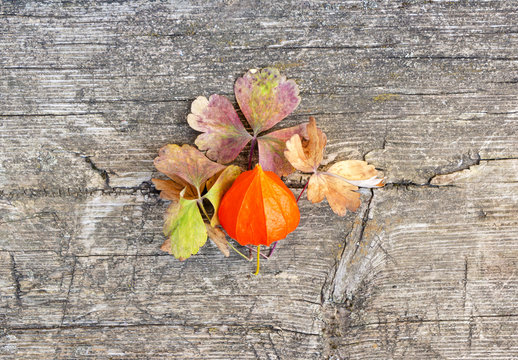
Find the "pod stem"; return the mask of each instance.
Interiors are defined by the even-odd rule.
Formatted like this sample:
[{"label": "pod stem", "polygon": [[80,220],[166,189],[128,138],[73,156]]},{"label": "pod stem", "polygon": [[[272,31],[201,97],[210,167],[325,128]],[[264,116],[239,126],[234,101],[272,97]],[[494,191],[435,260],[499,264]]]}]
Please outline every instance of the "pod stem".
[{"label": "pod stem", "polygon": [[[250,250],[250,258],[252,257],[252,253],[258,251],[251,246],[249,245],[244,246]],[[268,256],[263,253],[261,253],[261,257],[264,259],[268,259]]]},{"label": "pod stem", "polygon": [[256,273],[255,271],[254,275],[258,275],[259,274],[260,266],[260,245],[258,245],[257,248],[257,264]]}]

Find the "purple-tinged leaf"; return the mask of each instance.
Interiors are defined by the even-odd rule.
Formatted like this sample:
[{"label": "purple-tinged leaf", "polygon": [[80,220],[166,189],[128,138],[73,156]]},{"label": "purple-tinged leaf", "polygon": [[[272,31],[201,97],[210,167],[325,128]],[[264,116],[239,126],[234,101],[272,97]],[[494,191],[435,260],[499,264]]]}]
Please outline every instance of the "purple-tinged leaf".
[{"label": "purple-tinged leaf", "polygon": [[286,141],[290,139],[293,135],[297,134],[301,137],[305,135],[306,127],[307,124],[302,124],[296,126],[272,132],[258,138],[259,162],[262,167],[265,171],[272,171],[281,176],[285,176],[290,174],[295,170],[293,167],[285,157],[284,152],[286,149]]},{"label": "purple-tinged leaf", "polygon": [[292,112],[300,103],[299,90],[297,84],[292,80],[286,80],[286,77],[281,75],[278,69],[272,68],[266,68],[261,70],[253,69],[249,70],[245,75],[236,81],[234,88],[236,99],[241,109],[243,114],[252,128],[255,137],[261,132],[269,129],[279,122]]},{"label": "purple-tinged leaf", "polygon": [[198,190],[199,194],[203,191],[202,187],[210,177],[223,170],[225,166],[219,164],[211,161],[202,153],[194,147],[187,145],[180,146],[173,144],[169,144],[159,149],[159,156],[154,159],[155,168],[177,182],[182,182],[178,178],[191,185]]},{"label": "purple-tinged leaf", "polygon": [[203,133],[196,138],[195,143],[201,151],[207,150],[206,155],[211,159],[224,164],[233,161],[245,146],[252,138],[243,125],[230,101],[225,96],[213,95],[208,99],[202,96],[198,97],[192,104],[191,109],[192,113],[188,115],[187,120],[190,126],[194,129]]}]

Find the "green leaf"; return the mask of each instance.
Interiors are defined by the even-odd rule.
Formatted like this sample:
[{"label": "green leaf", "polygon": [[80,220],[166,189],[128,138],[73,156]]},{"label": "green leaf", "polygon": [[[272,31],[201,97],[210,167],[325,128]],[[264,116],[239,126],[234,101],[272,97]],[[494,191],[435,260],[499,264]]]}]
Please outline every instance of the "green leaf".
[{"label": "green leaf", "polygon": [[170,253],[179,259],[183,260],[197,253],[200,247],[204,245],[207,239],[207,231],[198,207],[196,200],[190,200],[180,197],[179,202],[170,204],[166,214],[166,220],[164,226],[164,235],[167,236],[170,243]]},{"label": "green leaf", "polygon": [[209,190],[203,197],[210,201],[214,208],[214,214],[211,220],[211,224],[213,227],[219,224],[219,220],[217,214],[219,207],[220,202],[223,196],[241,172],[240,168],[234,165],[230,165],[220,174],[216,181]]}]

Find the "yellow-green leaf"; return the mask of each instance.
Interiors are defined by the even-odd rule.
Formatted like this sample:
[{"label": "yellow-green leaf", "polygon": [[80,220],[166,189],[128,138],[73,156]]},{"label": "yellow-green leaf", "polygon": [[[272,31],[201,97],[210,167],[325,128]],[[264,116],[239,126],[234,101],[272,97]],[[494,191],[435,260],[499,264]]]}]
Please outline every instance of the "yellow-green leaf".
[{"label": "yellow-green leaf", "polygon": [[185,259],[197,253],[200,247],[204,245],[207,239],[207,231],[198,207],[196,200],[188,200],[181,197],[179,202],[170,204],[166,214],[166,220],[164,226],[164,235],[168,237],[170,242],[170,253],[177,258]]},{"label": "yellow-green leaf", "polygon": [[225,193],[231,186],[234,181],[238,176],[241,172],[240,168],[234,165],[230,165],[221,173],[216,181],[210,188],[204,197],[210,201],[214,208],[214,214],[211,220],[211,224],[213,227],[219,224],[219,220],[217,214],[219,207],[220,202],[222,198]]}]

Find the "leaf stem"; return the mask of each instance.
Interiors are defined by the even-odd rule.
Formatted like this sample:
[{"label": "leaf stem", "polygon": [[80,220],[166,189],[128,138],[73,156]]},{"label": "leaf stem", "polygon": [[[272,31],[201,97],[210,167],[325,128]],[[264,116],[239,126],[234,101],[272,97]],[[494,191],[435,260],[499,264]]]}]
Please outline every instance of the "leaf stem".
[{"label": "leaf stem", "polygon": [[209,224],[211,224],[211,220],[205,208],[204,209],[203,201],[200,197],[197,201],[200,206],[200,207],[202,210],[202,211],[209,222]]},{"label": "leaf stem", "polygon": [[[325,171],[323,172],[319,172],[319,174],[321,174],[336,178],[346,182],[350,184],[348,180],[348,179],[345,178],[336,174]],[[353,185],[352,183],[351,185]]]},{"label": "leaf stem", "polygon": [[277,245],[277,241],[276,243],[275,241],[272,247],[269,252],[268,257],[269,259],[270,255],[271,257]]},{"label": "leaf stem", "polygon": [[[309,183],[309,178],[308,180],[300,193],[296,201],[298,203],[302,195],[307,188]],[[277,245],[277,242],[275,242],[270,250],[268,256],[267,255],[268,259],[273,253]]]},{"label": "leaf stem", "polygon": [[236,252],[248,261],[250,261],[252,260],[238,250],[228,241],[227,240],[227,244]]},{"label": "leaf stem", "polygon": [[[256,252],[256,249],[252,248],[251,246],[247,245],[246,247],[252,252]],[[263,259],[268,259],[268,256],[263,254],[264,253],[261,253],[261,257],[265,258]]]},{"label": "leaf stem", "polygon": [[302,195],[307,188],[309,183],[309,178],[302,190],[297,198],[296,203],[297,201],[297,204],[300,199]]},{"label": "leaf stem", "polygon": [[[248,261],[252,260],[250,259],[245,255],[238,250],[228,241],[227,242],[227,243],[230,247],[232,249],[237,253]],[[210,225],[211,221],[205,209],[201,200],[202,199],[198,199],[198,203],[200,206],[202,210],[202,211],[209,222]],[[212,226],[211,224],[210,226]]]},{"label": "leaf stem", "polygon": [[255,147],[257,141],[255,137],[254,137],[251,142],[251,146],[249,154],[248,166],[248,170],[250,170],[252,166],[252,160]]},{"label": "leaf stem", "polygon": [[258,275],[259,274],[260,266],[260,245],[258,245],[257,248],[257,264],[256,273],[255,271],[254,275]]}]

